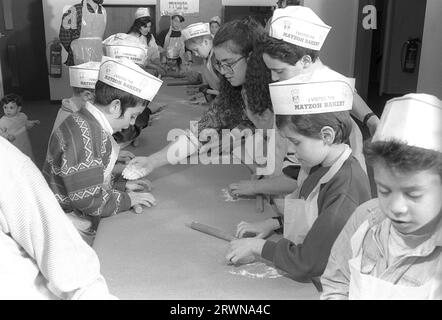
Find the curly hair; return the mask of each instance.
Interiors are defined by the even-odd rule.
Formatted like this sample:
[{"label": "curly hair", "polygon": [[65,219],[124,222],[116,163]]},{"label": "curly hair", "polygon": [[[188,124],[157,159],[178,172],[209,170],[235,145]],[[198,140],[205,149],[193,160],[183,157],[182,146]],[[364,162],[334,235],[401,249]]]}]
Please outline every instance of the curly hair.
[{"label": "curly hair", "polygon": [[18,107],[21,107],[22,105],[23,100],[21,96],[17,94],[13,93],[12,93],[5,95],[0,101],[0,107],[2,107],[7,104],[11,102],[15,102]]},{"label": "curly hair", "polygon": [[[262,25],[251,17],[247,17],[240,20],[234,20],[227,23],[223,24],[213,39],[213,47],[226,46],[233,52],[247,57],[257,48],[261,42],[264,35],[264,29]],[[222,112],[229,110],[235,110],[235,112],[244,109],[244,106],[241,94],[241,87],[234,87],[223,77],[221,77],[220,86],[220,93],[214,103],[218,108]]]},{"label": "curly hair", "polygon": [[263,40],[263,53],[267,54],[274,59],[276,59],[291,65],[295,65],[302,57],[306,55],[310,56],[313,63],[317,60],[319,56],[319,51],[309,49],[292,44],[282,40],[277,39],[267,35]]},{"label": "curly hair", "polygon": [[[141,35],[140,28],[147,25],[147,24],[152,23],[151,17],[145,16],[146,17],[142,17],[135,20],[127,33],[135,33],[139,35]],[[149,32],[146,36],[147,41],[146,45],[148,45],[152,37],[152,34]]]},{"label": "curly hair", "polygon": [[248,60],[246,75],[246,80],[244,86],[247,98],[248,109],[255,114],[261,115],[265,110],[269,109],[273,112],[272,103],[270,98],[269,83],[271,83],[271,73],[264,63],[262,56],[262,49],[258,49],[253,51]]},{"label": "curly hair", "polygon": [[378,161],[383,161],[387,167],[402,173],[407,173],[428,170],[434,170],[442,178],[442,153],[433,150],[429,150],[408,145],[400,141],[378,141],[376,142],[367,142],[364,146],[364,154],[368,164],[374,165],[373,164]]},{"label": "curly hair", "polygon": [[335,138],[332,144],[348,143],[350,134],[352,129],[352,124],[349,112],[347,111],[343,111],[339,112],[333,112],[313,114],[297,115],[276,115],[276,126],[280,129],[286,126],[291,126],[291,128],[300,134],[305,136],[317,139],[321,139],[321,132],[322,128],[327,126],[332,128],[335,132]]}]

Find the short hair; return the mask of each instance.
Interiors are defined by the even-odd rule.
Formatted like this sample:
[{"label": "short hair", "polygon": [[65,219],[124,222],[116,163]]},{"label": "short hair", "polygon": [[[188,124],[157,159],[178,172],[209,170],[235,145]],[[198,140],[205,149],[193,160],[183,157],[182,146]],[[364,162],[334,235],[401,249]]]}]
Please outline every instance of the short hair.
[{"label": "short hair", "polygon": [[113,101],[118,99],[121,103],[121,116],[125,113],[127,109],[136,107],[139,103],[146,107],[149,103],[149,101],[138,97],[127,92],[111,86],[99,80],[98,80],[95,87],[95,104],[102,106],[107,106]]},{"label": "short hair", "polygon": [[11,102],[17,103],[15,104],[19,107],[23,106],[22,105],[23,100],[22,97],[20,95],[13,93],[12,93],[5,95],[0,101],[1,107]]},{"label": "short hair", "polygon": [[295,65],[302,57],[306,55],[310,56],[313,63],[317,60],[319,56],[319,51],[306,48],[296,45],[287,42],[279,39],[274,38],[270,36],[266,35],[263,41],[263,53],[267,54],[274,59],[276,59],[291,65]]},{"label": "short hair", "polygon": [[332,144],[349,143],[349,139],[352,128],[352,124],[349,112],[347,111],[341,111],[339,112],[334,112],[313,114],[297,115],[276,115],[276,124],[279,129],[288,126],[300,134],[312,138],[321,139],[321,131],[323,127],[330,126],[335,132],[335,138]]},{"label": "short hair", "polygon": [[189,39],[185,41],[185,45],[188,46],[193,44],[198,45],[202,44],[204,40],[211,40],[212,42],[213,38],[212,35],[203,35],[195,37]]},{"label": "short hair", "polygon": [[368,164],[372,165],[379,161],[383,161],[387,167],[402,173],[409,173],[427,170],[434,170],[442,178],[442,153],[434,150],[430,150],[412,146],[410,146],[403,142],[394,140],[392,141],[385,141],[367,142],[364,146],[364,154]]},{"label": "short hair", "polygon": [[95,92],[95,89],[88,88],[76,87],[72,87],[73,92],[75,95],[79,95],[85,91]]}]

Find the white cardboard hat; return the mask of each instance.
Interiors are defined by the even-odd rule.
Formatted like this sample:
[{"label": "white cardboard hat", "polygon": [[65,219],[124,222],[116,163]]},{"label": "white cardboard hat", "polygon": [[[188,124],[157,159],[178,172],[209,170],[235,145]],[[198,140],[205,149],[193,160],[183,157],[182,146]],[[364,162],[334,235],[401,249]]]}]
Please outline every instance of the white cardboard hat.
[{"label": "white cardboard hat", "polygon": [[434,96],[426,94],[407,94],[405,96],[389,100],[385,107],[375,134],[372,140],[373,142],[380,141],[388,141],[395,140],[411,146],[442,152],[442,101]]},{"label": "white cardboard hat", "polygon": [[185,40],[188,40],[192,38],[199,37],[197,36],[211,35],[210,28],[210,24],[208,23],[204,23],[200,22],[200,23],[191,24],[181,31],[183,36],[184,36]]},{"label": "white cardboard hat", "polygon": [[272,103],[275,114],[286,115],[297,115],[347,111],[352,109],[355,79],[346,77],[327,68],[323,68],[321,71],[315,72],[307,77],[302,75],[285,81],[270,84],[269,86]]},{"label": "white cardboard hat", "polygon": [[98,79],[99,68],[100,66],[100,62],[91,61],[86,63],[69,67],[69,72],[70,86],[73,87],[83,88],[90,89],[95,89],[95,85]]},{"label": "white cardboard hat", "polygon": [[147,56],[147,49],[138,46],[124,45],[105,45],[105,50],[106,56],[116,59],[120,59],[124,58],[130,60],[135,63],[143,66],[146,62]]},{"label": "white cardboard hat", "polygon": [[310,8],[302,6],[289,6],[282,9],[276,9],[272,17],[269,32],[269,36],[296,45],[310,49],[319,51],[321,48],[331,28],[322,21]]},{"label": "white cardboard hat", "polygon": [[139,18],[146,17],[150,17],[150,13],[149,8],[141,7],[137,9],[134,16],[135,20]]},{"label": "white cardboard hat", "polygon": [[162,84],[161,80],[146,72],[137,65],[129,60],[125,59],[118,60],[103,56],[99,72],[99,80],[111,86],[129,93],[146,100],[152,101],[159,90]]}]

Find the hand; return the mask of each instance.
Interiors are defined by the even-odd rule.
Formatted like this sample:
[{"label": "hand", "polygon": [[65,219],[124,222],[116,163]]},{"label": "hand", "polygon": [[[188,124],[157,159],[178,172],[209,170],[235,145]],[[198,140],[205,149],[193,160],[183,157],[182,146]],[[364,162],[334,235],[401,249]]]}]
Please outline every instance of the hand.
[{"label": "hand", "polygon": [[150,157],[136,157],[130,161],[127,166],[123,171],[123,174],[122,172],[124,178],[130,180],[134,180],[139,179],[149,174],[153,171],[155,167],[154,162]]},{"label": "hand", "polygon": [[7,136],[7,140],[11,142],[12,142],[17,138],[13,135],[9,134]]},{"label": "hand", "polygon": [[126,164],[135,157],[135,155],[129,151],[123,150],[122,149],[119,153],[117,161],[126,163]]},{"label": "hand", "polygon": [[234,264],[243,264],[252,262],[254,259],[254,255],[260,255],[265,242],[265,240],[253,238],[247,238],[245,239],[240,239],[231,241],[229,251],[226,256],[227,261]]},{"label": "hand", "polygon": [[261,239],[265,238],[269,235],[275,230],[279,227],[278,223],[274,218],[265,220],[253,223],[243,222],[239,223],[237,227],[236,238],[243,238],[246,233],[251,233],[256,234],[255,238]]},{"label": "hand", "polygon": [[126,191],[151,191],[153,186],[151,181],[150,181],[146,179],[138,179],[140,180],[135,180],[127,182],[126,185]]},{"label": "hand", "polygon": [[369,130],[370,135],[372,136],[374,135],[378,125],[379,125],[380,121],[378,117],[377,116],[373,116],[367,120],[367,126]]},{"label": "hand", "polygon": [[258,193],[256,190],[256,181],[243,180],[238,182],[230,184],[228,188],[230,193],[235,196],[248,195],[254,195]]},{"label": "hand", "polygon": [[166,103],[162,103],[152,102],[148,105],[148,107],[151,111],[152,114],[155,114],[161,111],[168,105]]},{"label": "hand", "polygon": [[142,205],[147,207],[151,207],[157,204],[156,203],[154,196],[150,193],[149,193],[129,192],[128,194],[131,200],[131,207],[134,207],[138,205]]}]

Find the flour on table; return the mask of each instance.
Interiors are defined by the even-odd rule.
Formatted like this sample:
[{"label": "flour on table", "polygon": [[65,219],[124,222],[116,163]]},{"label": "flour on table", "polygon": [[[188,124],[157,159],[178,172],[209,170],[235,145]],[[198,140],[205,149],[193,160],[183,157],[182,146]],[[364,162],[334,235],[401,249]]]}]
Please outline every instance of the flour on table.
[{"label": "flour on table", "polygon": [[271,279],[278,278],[283,276],[282,272],[273,267],[269,266],[262,262],[257,262],[248,264],[237,267],[232,267],[229,273],[236,275],[254,279]]},{"label": "flour on table", "polygon": [[222,190],[223,198],[224,196],[226,202],[234,202],[239,201],[244,199],[242,199],[233,197],[229,192],[228,189],[222,189],[221,192]]}]

